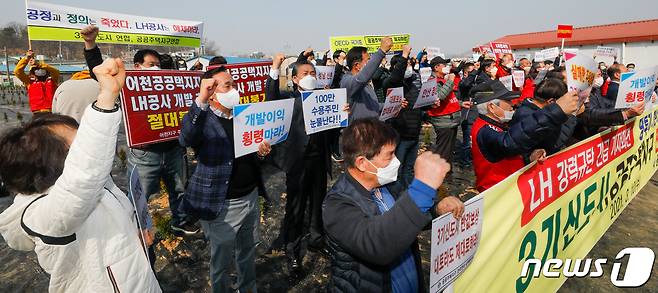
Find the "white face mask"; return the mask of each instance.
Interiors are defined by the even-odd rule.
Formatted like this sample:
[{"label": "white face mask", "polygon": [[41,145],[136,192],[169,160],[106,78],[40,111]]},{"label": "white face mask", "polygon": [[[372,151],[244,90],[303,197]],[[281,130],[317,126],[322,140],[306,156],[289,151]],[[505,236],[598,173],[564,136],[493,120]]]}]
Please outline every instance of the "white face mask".
[{"label": "white face mask", "polygon": [[493,66],[492,66],[490,70],[490,74],[493,76],[496,76],[498,68],[497,70],[497,67]]},{"label": "white face mask", "polygon": [[377,169],[377,173],[366,171],[367,172],[373,174],[377,176],[378,183],[382,186],[396,181],[398,174],[398,170],[401,164],[397,157],[394,157],[391,161],[386,167],[380,168],[376,166],[370,161],[366,159],[369,163]]},{"label": "white face mask", "polygon": [[442,73],[445,74],[449,74],[450,72],[450,68],[446,66],[442,68]]},{"label": "white face mask", "polygon": [[160,70],[159,66],[155,65],[157,66],[147,67],[140,66],[141,68],[139,69],[144,70]]},{"label": "white face mask", "polygon": [[603,85],[604,81],[602,76],[598,76],[600,77],[596,77],[593,82],[593,87],[595,88],[599,88]]},{"label": "white face mask", "polygon": [[525,67],[522,69],[526,72],[529,72],[531,68],[532,67]]},{"label": "white face mask", "polygon": [[43,69],[39,68],[41,69],[36,69],[34,72],[35,75],[39,77],[43,77],[46,76],[47,72],[45,69]]},{"label": "white face mask", "polygon": [[514,66],[514,64],[510,62],[511,63],[509,63],[505,65],[508,69],[512,69]]},{"label": "white face mask", "polygon": [[405,74],[404,72],[404,77],[405,79],[411,77],[413,73],[413,71],[411,67],[409,65],[406,69]]},{"label": "white face mask", "polygon": [[501,108],[501,107],[497,105],[495,106],[504,111],[504,116],[502,117],[498,117],[498,115],[496,115],[499,120],[503,123],[507,123],[511,121],[513,117],[514,113],[514,111],[508,111]]},{"label": "white face mask", "polygon": [[347,63],[346,59],[343,59],[343,61],[341,63],[342,66],[346,66],[347,64]]},{"label": "white face mask", "polygon": [[317,79],[311,75],[307,75],[301,79],[298,83],[298,86],[303,90],[313,90],[317,87],[316,86]]},{"label": "white face mask", "polygon": [[631,72],[635,71],[635,68],[627,68],[629,72]]},{"label": "white face mask", "polygon": [[419,70],[419,64],[416,64],[414,67],[415,70]]},{"label": "white face mask", "polygon": [[236,89],[232,88],[229,92],[225,93],[215,93],[216,99],[216,101],[225,107],[232,110],[234,106],[239,104],[240,100],[240,96],[238,91]]}]

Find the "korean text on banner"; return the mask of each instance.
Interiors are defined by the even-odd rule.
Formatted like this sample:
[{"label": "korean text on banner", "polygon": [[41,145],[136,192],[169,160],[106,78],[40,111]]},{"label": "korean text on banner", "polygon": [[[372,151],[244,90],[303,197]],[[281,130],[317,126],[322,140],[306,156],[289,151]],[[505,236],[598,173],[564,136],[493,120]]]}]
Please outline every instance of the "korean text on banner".
[{"label": "korean text on banner", "polygon": [[[342,50],[346,52],[353,47],[358,46],[362,46],[367,48],[369,53],[375,53],[381,47],[381,39],[387,35],[365,35],[363,36],[348,36],[330,37],[330,47],[331,51]],[[389,35],[393,41],[393,46],[389,53],[389,54],[402,52],[402,47],[409,44],[410,40],[410,34],[395,34]]]},{"label": "korean text on banner", "polygon": [[273,145],[280,143],[286,140],[289,132],[293,113],[294,99],[284,99],[259,103],[236,105],[233,110],[234,142],[235,157],[237,158],[250,153],[257,152],[260,144],[265,141]]},{"label": "korean text on banner", "polygon": [[422,84],[418,97],[413,107],[415,109],[431,105],[435,103],[438,99],[437,83],[435,79],[431,79],[426,82]]},{"label": "korean text on banner", "polygon": [[589,95],[596,73],[598,66],[594,59],[584,54],[575,54],[565,53],[565,60],[566,58],[565,68],[567,75],[567,85],[570,91],[572,90],[576,90],[580,98],[584,99]]},{"label": "korean text on banner", "polygon": [[506,88],[510,91],[514,90],[513,89],[513,77],[512,75],[508,75],[499,78],[499,81],[504,84]]},{"label": "korean text on banner", "polygon": [[203,34],[203,22],[176,20],[123,14],[73,7],[33,1],[27,1],[26,14],[28,33],[30,40],[60,41],[84,41],[79,32],[83,28],[92,24],[98,26],[100,31],[96,41],[100,43],[107,43],[166,46],[191,47],[200,47]]},{"label": "korean text on banner", "polygon": [[595,56],[600,57],[618,57],[619,55],[619,49],[614,47],[611,47],[597,46],[595,54]]},{"label": "korean text on banner", "polygon": [[235,83],[240,94],[240,103],[243,104],[261,102],[265,101],[266,82],[268,78],[272,63],[272,61],[263,61],[259,62],[240,63],[223,65],[231,75]]},{"label": "korean text on banner", "polygon": [[541,54],[543,55],[544,59],[544,60],[548,60],[552,61],[559,56],[560,52],[560,49],[557,47],[554,47],[550,48],[541,50]]},{"label": "korean text on banner", "polygon": [[333,80],[333,79],[335,68],[334,66],[315,66],[317,82],[316,85],[319,88],[325,88],[326,86],[330,86]]},{"label": "korean text on banner", "polygon": [[379,118],[381,121],[385,121],[391,118],[396,117],[402,108],[402,103],[404,99],[403,87],[399,87],[395,88],[389,88],[387,91],[386,99],[381,113]]},{"label": "korean text on banner", "polygon": [[142,146],[155,143],[177,139],[180,133],[180,125],[184,116],[199,93],[201,73],[193,71],[142,71],[126,71],[126,79],[125,84],[121,91],[121,107],[123,114],[128,146],[133,147]]},{"label": "korean text on banner", "polygon": [[643,102],[650,100],[656,85],[656,81],[658,70],[658,66],[655,66],[631,72],[626,72],[621,74],[618,94],[616,98],[615,108],[619,109],[632,107]]},{"label": "korean text on banner", "polygon": [[345,87],[337,89],[308,91],[301,92],[305,130],[308,135],[330,129],[344,127],[348,127],[348,113],[343,109],[347,103],[347,96]]},{"label": "korean text on banner", "polygon": [[615,127],[591,137],[548,158],[542,163],[527,166],[481,194],[484,198],[484,216],[482,220],[482,233],[475,258],[454,284],[455,292],[556,292],[568,278],[563,274],[558,277],[547,277],[538,272],[542,267],[531,264],[525,274],[521,273],[527,259],[535,259],[542,262],[548,259],[574,260],[584,258],[638,193],[650,180],[658,168],[657,136],[658,120],[658,109],[654,108],[620,126]]},{"label": "korean text on banner", "polygon": [[513,70],[512,74],[513,78],[514,84],[516,87],[521,88],[524,86],[525,78],[525,71],[523,70]]},{"label": "korean text on banner", "polygon": [[432,221],[431,251],[430,272],[430,293],[436,293],[441,292],[456,279],[467,267],[473,259],[478,247],[482,231],[482,220],[484,216],[484,199],[481,194],[472,198],[465,203],[464,211],[462,216],[459,220],[455,219],[451,213],[440,216]]},{"label": "korean text on banner", "polygon": [[490,42],[490,47],[492,51],[496,56],[496,58],[500,58],[505,54],[513,54],[511,47],[508,43],[498,42]]}]

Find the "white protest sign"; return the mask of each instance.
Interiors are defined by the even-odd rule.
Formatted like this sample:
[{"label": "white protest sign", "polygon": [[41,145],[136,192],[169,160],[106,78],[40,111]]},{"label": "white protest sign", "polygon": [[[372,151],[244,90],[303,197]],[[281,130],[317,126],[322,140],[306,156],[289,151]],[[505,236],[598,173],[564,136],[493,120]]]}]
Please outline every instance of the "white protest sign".
[{"label": "white protest sign", "polygon": [[420,68],[419,70],[421,78],[421,82],[423,83],[427,81],[431,76],[431,68],[429,67],[423,67],[425,68]]},{"label": "white protest sign", "polygon": [[525,71],[523,70],[513,70],[512,73],[512,75],[514,83],[515,86],[520,88],[524,86],[525,76]]},{"label": "white protest sign", "polygon": [[441,52],[440,48],[436,47],[427,47],[426,49],[428,60],[428,62],[432,60],[434,57],[441,56]]},{"label": "white protest sign", "polygon": [[437,85],[436,79],[431,79],[426,82],[422,84],[418,97],[414,105],[413,109],[415,109],[431,105],[435,103],[438,98]]},{"label": "white protest sign", "polygon": [[235,158],[258,151],[260,143],[266,141],[272,145],[285,141],[289,133],[293,112],[294,99],[282,99],[273,101],[236,105],[233,110],[234,144]]},{"label": "white protest sign", "polygon": [[343,110],[347,102],[346,88],[340,88],[338,89],[307,91],[302,91],[301,93],[305,126],[305,130],[308,135],[330,129],[342,127],[347,127],[348,123],[348,113]]},{"label": "white protest sign", "polygon": [[542,62],[546,60],[546,59],[541,51],[536,51],[534,54],[534,62]]},{"label": "white protest sign", "polygon": [[559,48],[557,47],[552,47],[554,48],[550,48],[542,50],[541,51],[542,56],[543,54],[544,60],[553,60],[559,56],[560,52]]},{"label": "white protest sign", "polygon": [[429,292],[434,293],[441,292],[453,282],[468,266],[471,262],[478,248],[482,231],[482,222],[484,214],[484,196],[478,195],[465,203],[464,211],[462,217],[458,220],[450,213],[442,215],[432,221],[431,251],[430,274],[430,288]]},{"label": "white protest sign", "polygon": [[618,57],[619,53],[617,48],[611,47],[597,46],[595,54],[595,56],[599,56],[614,57]]},{"label": "white protest sign", "polygon": [[498,78],[500,79],[498,80],[503,83],[508,90],[511,91],[513,90],[513,84],[512,86],[513,77],[512,75],[509,75]]},{"label": "white protest sign", "polygon": [[79,32],[83,28],[89,25],[96,25],[100,31],[96,40],[97,43],[110,43],[188,47],[200,47],[203,34],[203,22],[158,18],[117,13],[32,1],[26,1],[26,16],[29,38],[33,40],[70,41],[84,42]]},{"label": "white protest sign", "polygon": [[334,74],[335,69],[334,66],[315,66],[316,74],[316,80],[317,78],[316,86],[319,88],[323,88],[326,86],[330,86],[332,82]]},{"label": "white protest sign", "polygon": [[648,103],[650,103],[654,88],[655,88],[658,69],[658,67],[653,67],[637,70],[633,72],[626,72],[621,74],[618,94],[616,98],[615,108],[618,109],[629,108],[646,101]]},{"label": "white protest sign", "polygon": [[569,90],[576,90],[581,100],[584,100],[589,95],[598,68],[597,64],[593,58],[582,54],[574,54],[566,53],[565,56],[566,61],[565,64],[565,68],[567,75],[567,85]]},{"label": "white protest sign", "polygon": [[402,108],[402,103],[404,99],[403,87],[398,87],[396,88],[389,88],[387,91],[386,99],[379,119],[382,121],[385,121],[391,118],[396,117]]}]

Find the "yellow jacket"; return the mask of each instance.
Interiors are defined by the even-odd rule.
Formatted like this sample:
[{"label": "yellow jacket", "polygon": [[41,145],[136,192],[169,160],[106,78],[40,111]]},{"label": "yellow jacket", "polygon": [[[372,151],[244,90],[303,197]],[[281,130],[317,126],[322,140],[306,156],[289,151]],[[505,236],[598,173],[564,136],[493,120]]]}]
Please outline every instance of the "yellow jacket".
[{"label": "yellow jacket", "polygon": [[[31,81],[28,75],[23,71],[29,62],[27,58],[22,58],[17,64],[14,71],[14,75],[19,78],[26,88],[27,90],[32,82]],[[52,66],[45,63],[41,63],[38,67],[44,69],[50,73],[50,76],[54,84],[57,85],[59,81],[59,77],[60,73],[58,69]]]}]

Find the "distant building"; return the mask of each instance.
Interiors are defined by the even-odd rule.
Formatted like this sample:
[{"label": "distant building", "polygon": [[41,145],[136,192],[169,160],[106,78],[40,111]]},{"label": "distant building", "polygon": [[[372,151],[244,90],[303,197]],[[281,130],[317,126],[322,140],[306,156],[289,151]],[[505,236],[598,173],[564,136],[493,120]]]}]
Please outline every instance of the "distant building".
[{"label": "distant building", "polygon": [[[638,69],[646,67],[658,65],[658,19],[637,21],[602,25],[574,28],[572,38],[565,41],[565,48],[578,49],[579,54],[595,55],[597,46],[601,46],[618,48],[620,53],[617,61],[624,64],[635,63]],[[534,56],[534,52],[548,48],[561,46],[561,39],[558,40],[556,30],[548,31],[509,35],[496,39],[491,42],[504,42],[510,44],[516,55]],[[603,61],[610,65],[613,61],[612,57],[596,57],[597,61]]]},{"label": "distant building", "polygon": [[[203,71],[204,69],[205,71],[208,66],[209,62],[215,56],[211,56],[205,55],[207,56],[203,56],[191,58],[186,60],[187,68],[191,68],[198,60],[203,66]],[[254,58],[232,57],[223,56],[227,60],[228,64],[243,63],[263,61],[272,61],[270,60],[258,59]]]}]

